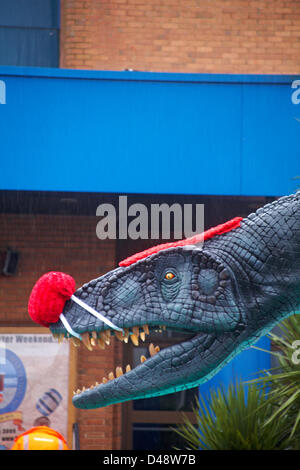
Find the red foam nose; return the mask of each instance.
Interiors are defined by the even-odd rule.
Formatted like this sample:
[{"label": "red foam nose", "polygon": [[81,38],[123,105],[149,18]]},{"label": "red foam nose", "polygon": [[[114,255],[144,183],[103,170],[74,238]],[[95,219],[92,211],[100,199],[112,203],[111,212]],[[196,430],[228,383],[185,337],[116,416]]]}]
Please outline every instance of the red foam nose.
[{"label": "red foam nose", "polygon": [[60,272],[50,272],[45,274],[38,280],[33,288],[29,299],[28,308],[29,314],[33,321],[44,326],[49,327],[50,324],[58,321],[59,317],[63,310],[66,300],[70,299],[71,295],[75,292],[75,281],[70,275]]}]

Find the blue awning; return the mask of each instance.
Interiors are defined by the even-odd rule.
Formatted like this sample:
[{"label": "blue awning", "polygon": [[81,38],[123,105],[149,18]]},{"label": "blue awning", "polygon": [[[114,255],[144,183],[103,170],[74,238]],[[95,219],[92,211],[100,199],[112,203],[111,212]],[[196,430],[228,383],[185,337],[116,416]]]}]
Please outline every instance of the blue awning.
[{"label": "blue awning", "polygon": [[300,105],[294,104],[291,97],[297,90],[291,87],[297,76],[247,75],[172,74],[144,72],[110,72],[22,67],[0,67],[0,104],[0,119],[1,157],[0,189],[10,190],[80,191],[84,192],[125,193],[247,195],[279,196],[295,191],[300,170]]}]

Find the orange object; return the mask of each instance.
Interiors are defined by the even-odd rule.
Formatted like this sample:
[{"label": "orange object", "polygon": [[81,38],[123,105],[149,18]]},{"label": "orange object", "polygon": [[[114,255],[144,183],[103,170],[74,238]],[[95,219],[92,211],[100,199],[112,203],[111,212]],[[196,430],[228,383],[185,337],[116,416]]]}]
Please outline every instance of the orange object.
[{"label": "orange object", "polygon": [[66,441],[62,435],[48,426],[40,426],[32,428],[20,435],[15,439],[15,443],[11,449],[12,450],[69,450]]}]

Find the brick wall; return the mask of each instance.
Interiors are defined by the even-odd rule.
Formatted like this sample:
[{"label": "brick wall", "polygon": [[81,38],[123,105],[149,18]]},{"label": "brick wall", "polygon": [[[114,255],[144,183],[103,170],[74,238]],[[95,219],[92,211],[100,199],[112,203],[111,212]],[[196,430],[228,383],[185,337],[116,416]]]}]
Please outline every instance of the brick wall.
[{"label": "brick wall", "polygon": [[[27,312],[27,306],[29,295],[34,284],[41,275],[51,270],[58,270],[71,274],[74,278],[78,287],[84,283],[102,274],[115,267],[115,241],[99,241],[95,234],[96,222],[95,217],[81,216],[39,215],[26,215],[0,214],[0,253],[4,252],[8,245],[20,251],[20,257],[18,273],[16,277],[0,277],[0,326],[35,325],[30,319]],[[114,405],[103,409],[86,411],[77,410],[77,420],[79,424],[81,449],[120,449],[121,416],[120,405]],[[77,369],[77,388],[91,385],[96,381],[101,382],[102,377],[122,363],[121,357],[122,353],[121,343],[112,345],[107,351],[89,352],[82,344],[78,352]]]},{"label": "brick wall", "polygon": [[62,0],[61,49],[61,67],[70,68],[113,70],[122,70],[129,68],[148,71],[206,73],[258,73],[297,74],[300,69],[300,7],[299,0],[189,0]]}]

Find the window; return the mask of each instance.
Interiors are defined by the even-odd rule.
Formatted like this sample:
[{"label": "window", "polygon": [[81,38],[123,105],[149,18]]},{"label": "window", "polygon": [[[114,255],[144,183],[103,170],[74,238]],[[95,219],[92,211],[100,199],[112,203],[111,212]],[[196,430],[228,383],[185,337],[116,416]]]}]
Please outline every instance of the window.
[{"label": "window", "polygon": [[59,63],[59,0],[0,0],[0,65],[19,66],[58,67]]}]

